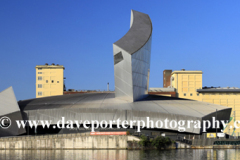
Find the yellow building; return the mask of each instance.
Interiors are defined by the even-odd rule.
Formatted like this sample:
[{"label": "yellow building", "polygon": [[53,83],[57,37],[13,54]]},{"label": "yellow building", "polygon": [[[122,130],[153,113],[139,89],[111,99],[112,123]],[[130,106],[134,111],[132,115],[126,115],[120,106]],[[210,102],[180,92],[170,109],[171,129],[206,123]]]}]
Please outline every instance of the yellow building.
[{"label": "yellow building", "polygon": [[56,65],[54,64],[50,65],[47,64],[43,65],[38,65],[34,68],[36,68],[36,98],[44,97],[48,96],[63,95],[64,85],[64,77],[63,70],[65,69],[63,65]]},{"label": "yellow building", "polygon": [[195,90],[203,88],[202,87],[202,71],[186,71],[183,69],[180,71],[173,71],[171,74],[171,86],[176,89],[176,96],[180,98],[183,98],[197,100],[201,99],[201,95]]},{"label": "yellow building", "polygon": [[[203,87],[202,89],[202,71],[186,71],[183,69],[180,71],[173,71],[171,74],[171,87],[176,89],[176,97],[189,99],[201,101],[215,104],[230,107],[232,108],[231,119],[231,121],[225,131],[225,133],[227,133],[230,135],[236,135],[240,136],[240,128],[239,129],[235,129],[233,125],[235,121],[240,121],[240,89],[238,88],[231,88],[227,87],[225,88]],[[236,124],[239,126],[240,127],[240,124]],[[232,126],[231,128],[229,127]]]},{"label": "yellow building", "polygon": [[[236,135],[240,136],[240,129],[236,129],[235,131],[234,125],[233,125],[235,121],[239,121],[240,119],[240,89],[238,88],[233,87],[231,88],[228,87],[224,88],[209,88],[205,87],[202,89],[200,89],[196,91],[200,94],[202,94],[200,101],[217,104],[219,105],[231,107],[232,108],[232,112],[231,114],[232,120],[231,124],[232,128],[228,127],[226,131],[225,129],[225,133],[227,133],[231,135]],[[238,124],[236,125],[240,127],[240,124]]]}]

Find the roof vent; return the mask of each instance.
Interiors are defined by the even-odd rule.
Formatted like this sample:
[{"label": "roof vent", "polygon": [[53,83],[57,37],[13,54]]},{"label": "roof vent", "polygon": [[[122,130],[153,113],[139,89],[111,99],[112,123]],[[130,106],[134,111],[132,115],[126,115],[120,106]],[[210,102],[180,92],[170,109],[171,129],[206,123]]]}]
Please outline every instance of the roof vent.
[{"label": "roof vent", "polygon": [[181,71],[185,71],[185,69],[181,69]]}]

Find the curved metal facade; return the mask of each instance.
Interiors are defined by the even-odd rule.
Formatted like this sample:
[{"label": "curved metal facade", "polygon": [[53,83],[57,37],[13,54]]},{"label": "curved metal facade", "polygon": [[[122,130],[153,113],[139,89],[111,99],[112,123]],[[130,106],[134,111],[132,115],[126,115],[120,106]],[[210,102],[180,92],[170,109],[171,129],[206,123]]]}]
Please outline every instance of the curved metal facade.
[{"label": "curved metal facade", "polygon": [[113,44],[114,62],[115,89],[115,97],[133,102],[140,99],[144,98],[147,94],[149,81],[150,65],[151,46],[152,32],[152,24],[149,16],[146,14],[132,10],[131,13],[131,22],[130,26],[131,26],[130,30],[119,40]]},{"label": "curved metal facade", "polygon": [[[88,121],[97,120],[100,122],[103,120],[110,121],[117,121],[117,119],[130,121],[131,120],[143,120],[146,124],[146,117],[148,117],[155,123],[160,120],[163,121],[167,118],[169,121],[173,120],[177,121],[182,120],[200,120],[198,121],[207,120],[211,120],[211,115],[216,113],[216,108],[218,112],[217,120],[228,120],[231,112],[231,108],[213,104],[202,102],[184,99],[160,96],[153,95],[149,95],[141,101],[133,102],[135,103],[115,98],[114,93],[87,93],[85,94],[77,94],[58,96],[35,99],[28,100],[19,102],[19,106],[29,120],[51,120],[54,125],[65,116],[65,121],[70,120],[90,120]],[[193,123],[188,129],[187,124],[185,124],[186,132],[199,134],[202,130],[199,128],[194,128]],[[177,129],[163,128],[162,129],[173,131],[177,131]]]},{"label": "curved metal facade", "polygon": [[[217,120],[229,120],[231,108],[213,104],[202,102],[184,99],[152,95],[147,95],[149,79],[152,32],[152,24],[148,15],[143,13],[131,10],[131,28],[122,38],[113,44],[114,60],[115,93],[92,93],[65,95],[48,97],[19,101],[17,106],[16,98],[11,88],[5,91],[0,93],[0,117],[4,115],[9,115],[12,120],[20,119],[29,120],[50,120],[52,125],[54,125],[65,116],[65,121],[71,120],[72,121],[77,120],[88,121],[97,120],[100,122],[103,120],[108,121],[112,121],[115,125],[118,119],[130,121],[141,120],[147,123],[147,116],[154,124],[158,121],[164,121],[165,119],[178,121],[183,120],[187,121],[188,120],[211,120],[211,117],[217,112]],[[10,128],[9,132],[5,130],[0,129],[0,136],[7,135],[16,135],[24,133],[26,130],[19,130],[15,124]],[[200,134],[202,129],[194,127],[191,123],[189,128],[186,123],[183,127],[186,128],[186,132]],[[178,131],[178,127],[174,129],[164,126],[161,129],[172,131]]]},{"label": "curved metal facade", "polygon": [[0,118],[5,117],[6,117],[10,118],[11,122],[11,125],[9,126],[10,127],[5,129],[1,127],[0,128],[0,137],[7,136],[12,136],[22,134],[26,132],[25,129],[21,128],[19,129],[17,126],[16,120],[23,120],[22,115],[15,96],[12,87],[10,87],[5,90],[1,92],[0,93]]}]

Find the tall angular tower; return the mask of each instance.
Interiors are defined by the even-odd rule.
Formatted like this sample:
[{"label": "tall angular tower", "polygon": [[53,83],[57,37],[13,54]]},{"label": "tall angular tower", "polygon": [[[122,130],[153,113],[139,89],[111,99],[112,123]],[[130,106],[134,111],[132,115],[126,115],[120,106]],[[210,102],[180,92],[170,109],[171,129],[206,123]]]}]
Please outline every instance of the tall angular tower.
[{"label": "tall angular tower", "polygon": [[137,11],[131,10],[131,16],[130,29],[123,37],[113,44],[114,64],[115,89],[115,97],[125,100],[135,102],[133,101],[139,100],[143,98],[147,95],[148,91],[149,84],[150,62],[151,49],[152,29],[152,25],[150,17],[146,14]]}]

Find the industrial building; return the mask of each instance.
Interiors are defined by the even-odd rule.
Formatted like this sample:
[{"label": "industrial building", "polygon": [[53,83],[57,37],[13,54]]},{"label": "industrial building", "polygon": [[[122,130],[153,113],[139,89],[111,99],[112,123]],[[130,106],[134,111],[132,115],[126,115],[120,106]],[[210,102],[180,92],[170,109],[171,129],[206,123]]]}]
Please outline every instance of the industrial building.
[{"label": "industrial building", "polygon": [[[146,14],[132,10],[131,12],[130,29],[123,37],[113,44],[114,77],[115,79],[115,93],[111,92],[107,93],[93,93],[77,94],[61,95],[63,90],[63,66],[49,65],[37,66],[37,84],[49,85],[50,89],[53,84],[58,89],[57,84],[60,89],[52,94],[56,96],[43,97],[51,94],[48,89],[39,88],[36,92],[42,92],[41,98],[19,101],[13,110],[6,110],[1,116],[15,112],[21,113],[23,120],[48,120],[52,122],[51,128],[49,129],[38,127],[31,130],[27,129],[24,134],[43,134],[85,132],[89,132],[89,130],[71,130],[63,129],[59,130],[54,128],[57,122],[64,117],[66,121],[71,120],[96,120],[100,121],[105,120],[112,120],[115,126],[118,119],[129,121],[140,120],[146,122],[146,117],[148,117],[155,123],[159,121],[169,120],[180,121],[197,120],[201,122],[204,120],[212,121],[212,117],[217,114],[216,120],[229,120],[231,108],[215,104],[180,98],[148,94],[150,68],[150,64],[152,28],[152,23],[150,17]],[[191,94],[202,85],[201,80],[202,72],[188,72],[187,75],[184,71],[172,72],[172,83],[178,92]],[[161,128],[151,128],[150,130],[143,128],[143,133],[146,129],[150,135],[156,135],[156,132],[160,133],[167,132],[173,135],[179,134],[178,128],[171,128],[164,126]],[[203,132],[202,128],[197,128],[192,124],[183,124],[186,130],[180,133],[185,137],[184,133],[201,135]],[[23,133],[16,129],[11,133],[7,130],[1,130],[1,135],[21,135]],[[187,82],[187,85],[180,85],[177,80],[181,80],[182,83]],[[206,131],[212,131],[211,127]],[[2,96],[7,95],[3,92]],[[44,70],[48,71],[45,74]],[[0,99],[1,104],[3,99]],[[186,97],[182,94],[180,95]]]},{"label": "industrial building", "polygon": [[[226,106],[232,108],[231,118],[230,118],[232,125],[235,121],[239,121],[240,119],[240,89],[236,87],[226,87],[222,88],[218,87],[204,87],[201,89],[197,89],[197,93],[201,95],[201,97],[200,101],[211,103],[219,105]],[[224,132],[234,136],[240,136],[240,129],[233,127],[232,128],[228,127],[227,127]]]},{"label": "industrial building", "polygon": [[[161,95],[166,96],[182,98],[210,103],[224,106],[232,108],[231,116],[232,122],[240,120],[240,89],[236,87],[222,87],[224,88],[218,87],[202,87],[202,77],[203,71],[191,71],[183,69],[179,71],[165,70],[163,72],[164,81],[163,88],[150,88],[149,93],[157,95]],[[240,136],[240,129],[227,127],[224,132],[230,135]]]},{"label": "industrial building", "polygon": [[64,87],[64,69],[65,69],[63,65],[55,65],[53,62],[50,66],[46,63],[45,65],[38,65],[35,67],[36,71],[36,98],[38,98],[50,96],[63,95]]},{"label": "industrial building", "polygon": [[201,89],[202,87],[202,71],[188,71],[183,70],[179,71],[173,71],[171,74],[171,82],[172,88],[174,88],[176,89],[177,97],[182,98],[192,99],[195,100],[199,100],[199,96],[200,96],[196,91],[197,89]]}]

